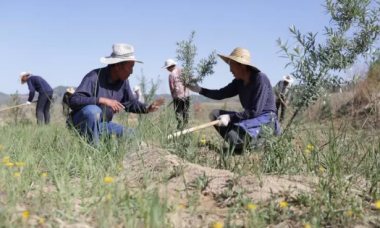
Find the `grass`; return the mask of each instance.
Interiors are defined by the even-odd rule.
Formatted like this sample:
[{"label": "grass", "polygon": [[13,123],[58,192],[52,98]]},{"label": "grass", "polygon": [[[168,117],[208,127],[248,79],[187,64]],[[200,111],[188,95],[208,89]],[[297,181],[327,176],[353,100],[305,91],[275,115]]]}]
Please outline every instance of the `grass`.
[{"label": "grass", "polygon": [[[376,131],[364,133],[345,124],[336,125],[336,121],[328,122],[323,126],[310,121],[280,137],[270,137],[258,148],[239,156],[228,153],[220,153],[218,148],[222,146],[222,140],[212,128],[169,141],[165,137],[175,130],[174,116],[170,108],[144,118],[140,125],[127,114],[117,116],[117,121],[138,129],[140,134],[131,140],[112,138],[104,141],[101,147],[95,148],[89,145],[74,132],[66,129],[63,121],[47,126],[37,126],[33,124],[8,124],[1,127],[0,142],[2,146],[0,157],[4,160],[0,165],[0,227],[67,227],[74,225],[85,227],[179,227],[173,220],[191,221],[185,227],[216,227],[221,224],[225,227],[264,227],[273,224],[287,223],[299,227],[352,227],[356,225],[376,226],[380,221],[379,212],[375,203],[380,197],[379,185],[380,175],[380,140]],[[162,171],[149,172],[149,162],[142,159],[144,177],[140,181],[140,187],[132,186],[124,177],[133,171],[125,169],[125,163],[129,162],[125,156],[131,154],[139,154],[148,149],[141,145],[141,141],[147,142],[149,148],[159,148],[166,154],[172,154],[188,164],[196,164],[213,169],[227,170],[233,174],[233,178],[227,181],[223,191],[213,192],[212,199],[213,205],[208,209],[204,206],[214,180],[211,173],[203,172],[194,179],[189,181],[186,171],[186,165],[178,166],[166,174],[166,182],[156,183],[153,175]],[[270,176],[303,176],[313,183],[308,191],[295,190],[290,187],[272,193],[270,197],[257,200],[248,185],[243,187],[240,182],[245,178],[254,177],[261,181],[259,185],[264,185]],[[166,183],[168,189],[170,180],[178,177],[184,184],[186,193],[181,202],[173,199],[173,195],[169,193],[163,194],[158,186]],[[216,108],[210,104],[209,108],[205,105],[202,116],[192,120],[191,125],[207,122],[208,109]],[[202,222],[191,224],[199,219],[198,214],[204,214]],[[61,118],[59,112],[55,112],[56,119]],[[212,143],[198,143],[203,139]]]}]

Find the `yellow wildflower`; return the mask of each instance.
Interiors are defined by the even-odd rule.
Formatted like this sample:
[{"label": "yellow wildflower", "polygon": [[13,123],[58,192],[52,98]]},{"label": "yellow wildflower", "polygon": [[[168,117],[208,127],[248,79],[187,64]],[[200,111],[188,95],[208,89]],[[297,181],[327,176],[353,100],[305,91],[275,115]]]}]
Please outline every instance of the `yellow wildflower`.
[{"label": "yellow wildflower", "polygon": [[14,163],[8,162],[7,161],[6,166],[11,167],[15,166],[14,165]]},{"label": "yellow wildflower", "polygon": [[16,178],[20,177],[21,174],[19,172],[15,172],[14,175],[15,179]]},{"label": "yellow wildflower", "polygon": [[180,208],[181,210],[186,208],[186,206],[182,204],[180,204],[179,206],[179,210]]},{"label": "yellow wildflower", "polygon": [[122,166],[118,166],[118,171],[120,171],[124,168]]},{"label": "yellow wildflower", "polygon": [[22,216],[26,219],[28,219],[29,215],[29,211],[24,211],[22,214]]},{"label": "yellow wildflower", "polygon": [[350,216],[353,216],[354,213],[350,210],[346,213]]},{"label": "yellow wildflower", "polygon": [[16,166],[23,166],[27,165],[23,162],[16,162],[16,164],[15,162]]},{"label": "yellow wildflower", "polygon": [[322,172],[326,171],[325,170],[323,167],[319,167],[319,171]]},{"label": "yellow wildflower", "polygon": [[105,177],[104,180],[104,182],[109,183],[113,182],[116,180],[112,177]]},{"label": "yellow wildflower", "polygon": [[248,204],[247,207],[249,210],[252,210],[257,208],[257,205],[255,204]]},{"label": "yellow wildflower", "polygon": [[2,159],[2,163],[8,163],[10,158],[10,156],[7,156]]},{"label": "yellow wildflower", "polygon": [[380,209],[380,200],[377,200],[375,203],[377,209]]},{"label": "yellow wildflower", "polygon": [[287,202],[283,201],[281,203],[280,201],[280,206],[285,208],[286,207],[288,206]]},{"label": "yellow wildflower", "polygon": [[200,143],[205,144],[206,143],[206,139],[202,139],[201,138]]},{"label": "yellow wildflower", "polygon": [[107,202],[108,201],[112,199],[112,197],[109,193],[106,197]]},{"label": "yellow wildflower", "polygon": [[309,145],[306,147],[310,150],[313,150],[314,148],[314,146],[310,145]]},{"label": "yellow wildflower", "polygon": [[312,228],[310,224],[309,225],[308,223],[304,225],[304,228]]},{"label": "yellow wildflower", "polygon": [[48,174],[45,172],[41,174],[41,177],[45,177],[43,178],[47,177]]},{"label": "yellow wildflower", "polygon": [[215,222],[217,223],[214,223],[213,228],[223,228],[224,227],[223,223],[219,222]]},{"label": "yellow wildflower", "polygon": [[307,149],[303,152],[308,153],[310,153],[310,151],[311,150]]},{"label": "yellow wildflower", "polygon": [[44,218],[39,218],[39,224],[45,223],[43,222],[45,221]]}]

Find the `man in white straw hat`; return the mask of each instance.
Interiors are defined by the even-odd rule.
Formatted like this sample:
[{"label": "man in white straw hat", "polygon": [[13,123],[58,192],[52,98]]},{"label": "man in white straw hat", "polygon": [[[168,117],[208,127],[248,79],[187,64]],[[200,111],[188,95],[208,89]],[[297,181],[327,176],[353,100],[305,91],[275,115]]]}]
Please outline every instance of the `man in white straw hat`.
[{"label": "man in white straw hat", "polygon": [[173,100],[174,109],[175,111],[178,124],[177,127],[178,129],[182,129],[187,126],[189,117],[190,98],[189,91],[180,80],[181,68],[176,67],[177,63],[172,59],[165,60],[165,65],[161,68],[166,69],[170,72],[169,77],[169,86]]},{"label": "man in white straw hat", "polygon": [[160,98],[148,106],[138,101],[134,96],[128,80],[129,76],[133,73],[133,69],[135,62],[142,63],[134,57],[134,49],[131,45],[125,44],[114,44],[112,53],[109,57],[100,58],[102,63],[109,64],[106,67],[93,70],[86,75],[79,86],[69,100],[69,104],[72,111],[67,122],[69,126],[73,126],[80,131],[81,135],[88,136],[93,143],[99,143],[99,136],[106,137],[113,135],[119,137],[124,136],[128,137],[135,133],[135,131],[124,126],[111,122],[114,114],[123,110],[134,113],[148,113],[156,111],[166,101],[162,98]]},{"label": "man in white straw hat", "polygon": [[277,119],[273,90],[268,77],[257,68],[250,63],[250,54],[248,50],[238,46],[229,56],[219,55],[230,67],[230,71],[234,76],[234,80],[225,87],[218,90],[212,90],[200,87],[196,84],[188,87],[193,91],[212,99],[219,100],[233,97],[239,95],[240,102],[244,109],[242,112],[236,112],[221,110],[215,110],[210,113],[210,119],[213,120],[219,119],[219,123],[216,128],[229,144],[231,149],[237,153],[242,152],[244,145],[258,138],[262,125],[266,124],[274,128],[276,134],[280,134],[280,128]]},{"label": "man in white straw hat", "polygon": [[44,124],[42,123],[49,124],[50,122],[50,109],[51,103],[53,99],[53,90],[49,84],[42,77],[34,75],[29,72],[21,72],[19,79],[21,84],[27,83],[29,90],[29,96],[26,105],[30,105],[35,95],[35,92],[38,92],[39,94],[37,102],[36,112],[37,124]]},{"label": "man in white straw hat", "polygon": [[139,86],[135,86],[133,90],[135,93],[135,95],[136,99],[142,103],[146,102],[145,101],[144,97],[141,91]]},{"label": "man in white straw hat", "polygon": [[290,100],[291,96],[291,85],[293,81],[293,80],[292,76],[288,75],[284,76],[283,77],[284,80],[279,81],[275,87],[274,89],[276,97],[276,106],[277,110],[276,115],[278,116],[279,109],[281,108],[280,124],[281,123],[282,123],[285,117],[286,107]]},{"label": "man in white straw hat", "polygon": [[63,96],[62,102],[63,110],[63,114],[65,117],[69,117],[70,112],[69,103],[69,99],[75,91],[76,90],[72,87],[68,88]]}]

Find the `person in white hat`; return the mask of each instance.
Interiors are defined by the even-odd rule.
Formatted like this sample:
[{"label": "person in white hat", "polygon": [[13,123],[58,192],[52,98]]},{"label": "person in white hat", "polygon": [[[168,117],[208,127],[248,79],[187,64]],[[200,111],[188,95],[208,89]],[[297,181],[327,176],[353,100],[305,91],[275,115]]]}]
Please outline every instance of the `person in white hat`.
[{"label": "person in white hat", "polygon": [[68,118],[70,113],[69,102],[70,97],[71,97],[73,93],[74,95],[75,89],[72,87],[68,88],[63,96],[62,102],[63,110],[63,115]]},{"label": "person in white hat", "polygon": [[190,98],[189,89],[184,86],[180,79],[180,75],[182,69],[176,66],[177,64],[173,59],[169,59],[165,61],[165,65],[161,68],[166,69],[170,72],[169,77],[169,86],[170,90],[173,100],[174,109],[175,111],[178,124],[177,127],[178,129],[182,129],[187,126],[189,118]]},{"label": "person in white hat", "polygon": [[135,93],[135,95],[136,99],[142,103],[146,102],[145,101],[144,97],[141,91],[139,86],[135,86],[133,90]]},{"label": "person in white hat", "polygon": [[34,75],[29,72],[21,72],[19,79],[21,84],[27,83],[29,90],[29,96],[26,105],[30,105],[37,91],[39,95],[37,102],[36,112],[37,124],[44,124],[42,123],[49,124],[50,122],[50,107],[53,100],[53,90],[50,85],[46,81],[46,80],[39,76]]},{"label": "person in white hat", "polygon": [[114,114],[124,110],[128,112],[139,113],[149,113],[158,110],[165,102],[164,98],[160,98],[154,102],[149,106],[138,101],[134,96],[130,86],[128,78],[133,72],[133,68],[136,62],[142,63],[135,58],[134,49],[131,45],[125,44],[114,44],[112,48],[113,50],[110,56],[99,59],[103,63],[108,64],[108,66],[98,69],[93,70],[85,76],[73,95],[69,98],[69,105],[72,110],[67,123],[70,127],[73,126],[83,135],[88,137],[95,145],[99,142],[100,136],[106,138],[115,135],[119,137],[125,136],[130,138],[136,131],[127,127],[111,122]]},{"label": "person in white hat", "polygon": [[280,124],[284,121],[286,110],[287,104],[289,104],[291,96],[291,85],[293,82],[293,77],[289,75],[285,75],[287,76],[283,76],[283,80],[279,81],[274,88],[274,90],[276,97],[276,106],[277,110],[276,113],[278,117],[278,114],[280,107],[281,109]]},{"label": "person in white hat", "polygon": [[229,149],[237,153],[243,152],[243,148],[248,144],[255,141],[259,136],[260,131],[263,124],[273,127],[275,134],[280,134],[280,127],[277,120],[275,102],[272,87],[267,76],[250,63],[250,54],[248,50],[238,46],[229,56],[222,55],[218,55],[230,66],[230,70],[235,78],[227,86],[218,90],[212,90],[203,88],[196,84],[189,86],[190,90],[212,99],[219,100],[233,97],[238,95],[244,111],[240,112],[236,112],[216,109],[210,113],[210,120],[220,120],[216,128],[220,134],[230,145]]}]

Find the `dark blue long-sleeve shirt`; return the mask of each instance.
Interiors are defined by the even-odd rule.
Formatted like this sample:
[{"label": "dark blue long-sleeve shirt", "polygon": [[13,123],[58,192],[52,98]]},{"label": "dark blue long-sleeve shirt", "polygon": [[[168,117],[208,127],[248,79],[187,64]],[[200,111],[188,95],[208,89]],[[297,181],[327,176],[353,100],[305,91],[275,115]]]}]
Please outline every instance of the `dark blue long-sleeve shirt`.
[{"label": "dark blue long-sleeve shirt", "polygon": [[29,90],[29,94],[28,101],[32,103],[36,90],[39,94],[44,93],[52,93],[53,91],[53,90],[49,84],[41,77],[39,76],[32,75],[27,78],[27,83]]},{"label": "dark blue long-sleeve shirt", "polygon": [[201,94],[211,99],[220,100],[228,98],[239,95],[240,101],[245,111],[235,113],[230,115],[232,123],[238,123],[244,120],[252,119],[266,113],[276,112],[276,108],[275,104],[273,91],[272,87],[268,78],[264,73],[260,72],[253,72],[250,77],[249,83],[245,86],[243,80],[234,79],[230,84],[223,88],[218,90],[211,90],[202,88]]},{"label": "dark blue long-sleeve shirt", "polygon": [[73,114],[77,111],[88,105],[95,105],[99,106],[102,110],[106,109],[106,121],[111,121],[113,117],[113,113],[112,109],[100,104],[99,100],[101,97],[115,100],[121,103],[125,107],[125,111],[129,112],[138,113],[147,113],[147,105],[140,102],[135,98],[131,90],[128,79],[125,81],[120,80],[115,82],[113,82],[110,76],[110,71],[108,67],[92,70],[84,77],[81,83],[69,100],[69,107],[73,110]]}]

